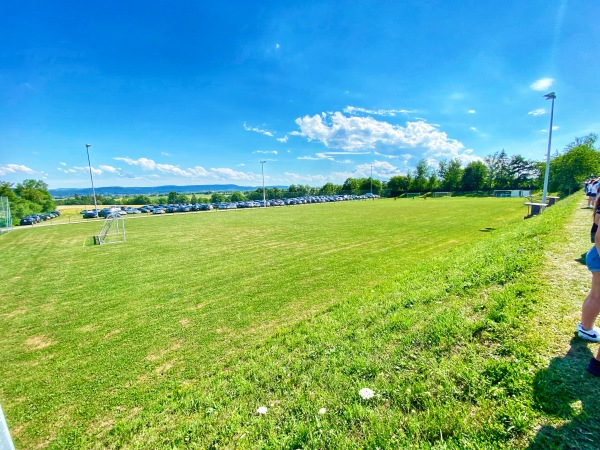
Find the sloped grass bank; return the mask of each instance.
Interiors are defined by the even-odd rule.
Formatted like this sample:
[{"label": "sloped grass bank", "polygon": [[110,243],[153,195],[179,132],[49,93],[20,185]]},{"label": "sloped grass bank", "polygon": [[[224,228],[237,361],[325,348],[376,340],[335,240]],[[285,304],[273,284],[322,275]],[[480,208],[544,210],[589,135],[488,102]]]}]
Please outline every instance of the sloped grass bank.
[{"label": "sloped grass bank", "polygon": [[[557,237],[572,214],[578,199],[569,197],[539,217],[518,224],[495,238],[456,248],[448,254],[422,262],[418,268],[398,267],[397,275],[346,299],[292,326],[282,328],[264,342],[251,348],[247,353],[218,364],[210,376],[171,385],[142,407],[131,410],[117,409],[107,412],[107,422],[92,429],[64,431],[52,445],[109,448],[510,448],[527,447],[544,415],[533,392],[534,376],[546,362],[538,354],[544,347],[544,339],[525,333],[544,294],[544,283],[540,276],[546,246]],[[365,387],[374,391],[374,398],[362,399],[358,392]],[[255,413],[260,406],[268,408],[266,414]]]}]

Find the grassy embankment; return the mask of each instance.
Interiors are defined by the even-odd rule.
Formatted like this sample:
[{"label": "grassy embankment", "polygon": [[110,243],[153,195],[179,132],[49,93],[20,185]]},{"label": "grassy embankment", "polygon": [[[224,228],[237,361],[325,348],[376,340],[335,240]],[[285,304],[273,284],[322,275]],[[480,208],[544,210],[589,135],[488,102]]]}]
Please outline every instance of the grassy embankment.
[{"label": "grassy embankment", "polygon": [[[565,224],[572,219],[576,198],[563,201],[540,217],[524,222],[521,202],[510,199],[429,199],[349,203],[161,217],[127,221],[128,243],[97,248],[89,244],[100,223],[17,231],[2,237],[0,244],[6,261],[0,330],[0,360],[4,374],[0,384],[0,398],[15,441],[20,448],[127,447],[351,448],[406,447],[514,448],[554,438],[550,426],[537,433],[540,424],[566,427],[572,417],[585,422],[590,408],[578,415],[556,415],[563,403],[551,387],[561,383],[548,368],[548,335],[529,331],[539,322],[540,303],[551,299],[543,271],[547,249],[565,239]],[[374,398],[362,400],[358,391],[366,386],[375,392]],[[266,416],[254,414],[260,405],[269,408]],[[588,381],[578,364],[575,372]]]}]

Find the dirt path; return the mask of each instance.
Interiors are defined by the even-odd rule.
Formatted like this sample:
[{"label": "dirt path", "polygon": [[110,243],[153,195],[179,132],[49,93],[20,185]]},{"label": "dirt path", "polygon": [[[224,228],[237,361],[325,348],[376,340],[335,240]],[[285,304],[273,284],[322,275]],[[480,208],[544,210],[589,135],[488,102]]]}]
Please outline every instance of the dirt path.
[{"label": "dirt path", "polygon": [[534,385],[534,398],[540,402],[535,405],[545,417],[537,431],[536,438],[530,448],[561,448],[600,449],[600,379],[591,375],[585,370],[591,356],[597,354],[598,344],[589,343],[575,337],[575,327],[580,319],[581,305],[590,288],[591,276],[585,265],[585,256],[591,245],[589,238],[592,210],[585,208],[586,199],[582,197],[575,212],[560,239],[548,248],[542,276],[548,287],[547,294],[539,301],[537,321],[531,331],[531,339],[541,339],[544,350],[539,356],[543,367],[536,375]]}]

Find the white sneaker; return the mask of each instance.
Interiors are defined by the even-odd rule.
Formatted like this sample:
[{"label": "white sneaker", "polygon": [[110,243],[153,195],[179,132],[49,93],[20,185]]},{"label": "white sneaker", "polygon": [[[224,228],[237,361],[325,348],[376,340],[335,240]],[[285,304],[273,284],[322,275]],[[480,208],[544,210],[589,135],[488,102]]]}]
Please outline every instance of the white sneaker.
[{"label": "white sneaker", "polygon": [[594,327],[590,330],[586,330],[582,325],[580,321],[577,326],[577,333],[580,338],[593,342],[600,342],[600,331],[595,327]]}]

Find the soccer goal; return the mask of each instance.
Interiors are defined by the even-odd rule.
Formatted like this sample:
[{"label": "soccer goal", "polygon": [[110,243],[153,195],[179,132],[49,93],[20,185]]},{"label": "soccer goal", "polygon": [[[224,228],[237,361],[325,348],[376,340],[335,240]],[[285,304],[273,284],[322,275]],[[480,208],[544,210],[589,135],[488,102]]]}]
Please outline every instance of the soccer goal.
[{"label": "soccer goal", "polygon": [[110,213],[105,219],[101,230],[95,238],[96,243],[101,245],[106,244],[112,244],[124,242],[126,241],[125,226],[123,217],[118,213]]},{"label": "soccer goal", "polygon": [[419,192],[420,193],[411,193],[407,192],[406,195],[407,198],[410,198],[419,197],[423,195]]},{"label": "soccer goal", "polygon": [[449,197],[451,196],[451,192],[433,192],[433,194],[432,194],[434,198],[443,197]]},{"label": "soccer goal", "polygon": [[12,230],[12,219],[8,197],[0,197],[0,235],[11,230]]},{"label": "soccer goal", "polygon": [[494,197],[527,197],[531,195],[531,191],[529,190],[495,190],[493,191]]}]

